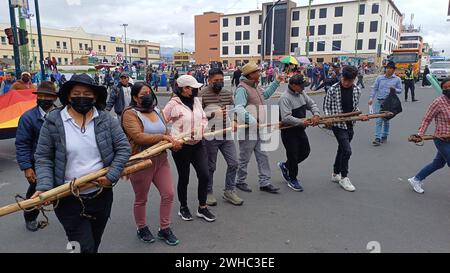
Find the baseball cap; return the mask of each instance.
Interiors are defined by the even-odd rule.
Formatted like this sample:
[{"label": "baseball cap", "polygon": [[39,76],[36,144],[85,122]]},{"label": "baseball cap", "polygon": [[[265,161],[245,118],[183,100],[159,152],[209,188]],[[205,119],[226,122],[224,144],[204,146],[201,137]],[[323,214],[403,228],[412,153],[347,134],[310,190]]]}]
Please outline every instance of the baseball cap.
[{"label": "baseball cap", "polygon": [[180,88],[187,87],[195,88],[199,88],[203,86],[203,84],[198,83],[196,79],[192,76],[188,75],[183,75],[177,79],[177,83]]}]

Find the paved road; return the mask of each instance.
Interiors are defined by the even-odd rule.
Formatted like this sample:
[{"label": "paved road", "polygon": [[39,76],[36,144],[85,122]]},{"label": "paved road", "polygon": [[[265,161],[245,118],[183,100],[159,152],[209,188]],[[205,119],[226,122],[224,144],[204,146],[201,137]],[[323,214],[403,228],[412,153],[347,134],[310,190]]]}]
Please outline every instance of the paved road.
[{"label": "paved road", "polygon": [[[416,131],[427,107],[436,95],[432,89],[417,89],[419,103],[406,103],[404,113],[393,121],[392,134],[388,144],[377,148],[371,146],[375,122],[357,125],[353,146],[354,152],[350,166],[350,175],[357,188],[356,193],[347,193],[329,181],[337,145],[335,140],[328,132],[315,128],[308,130],[312,148],[312,155],[301,167],[301,176],[306,188],[304,193],[292,192],[283,182],[275,163],[285,159],[282,145],[278,150],[270,153],[271,166],[273,173],[273,183],[282,188],[280,195],[272,195],[257,191],[257,175],[255,161],[251,161],[248,181],[255,191],[251,194],[239,193],[245,200],[244,207],[234,207],[219,200],[219,206],[212,209],[218,218],[218,222],[210,224],[198,219],[189,223],[182,222],[176,215],[178,204],[176,200],[173,212],[173,229],[182,242],[178,247],[169,247],[160,242],[147,246],[136,239],[132,210],[133,204],[133,193],[129,183],[121,183],[116,189],[112,218],[106,230],[101,248],[101,252],[133,252],[156,253],[183,252],[187,253],[206,252],[366,252],[367,242],[376,241],[381,244],[381,252],[450,252],[450,239],[448,228],[450,224],[450,198],[449,169],[442,170],[427,181],[426,194],[421,196],[413,193],[406,181],[435,156],[435,149],[431,142],[420,148],[405,141],[407,137]],[[50,213],[50,227],[33,235],[26,231],[20,213],[0,219],[0,252],[65,252],[66,242],[64,231],[54,215]],[[26,191],[26,184],[14,160],[14,141],[0,141],[0,204],[5,205],[13,201],[14,193]],[[155,233],[158,227],[159,198],[156,189],[152,187],[148,213],[151,230]],[[223,187],[224,161],[220,158],[214,187],[218,198]],[[196,207],[196,180],[193,176],[189,192],[189,203],[192,210]],[[368,88],[362,98],[362,110],[367,111]],[[316,100],[321,105],[323,97],[317,95]],[[173,176],[178,177],[173,167]],[[162,98],[164,104],[168,99]]]}]

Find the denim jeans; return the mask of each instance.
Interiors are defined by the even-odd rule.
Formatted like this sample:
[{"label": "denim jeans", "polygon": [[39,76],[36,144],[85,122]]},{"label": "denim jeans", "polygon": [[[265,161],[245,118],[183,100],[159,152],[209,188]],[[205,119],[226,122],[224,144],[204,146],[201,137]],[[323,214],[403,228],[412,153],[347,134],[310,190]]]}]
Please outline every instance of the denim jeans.
[{"label": "denim jeans", "polygon": [[446,164],[450,169],[450,141],[435,140],[435,145],[438,151],[436,156],[432,163],[428,165],[419,172],[416,176],[416,177],[419,181],[423,181],[424,180],[429,176],[436,171],[445,167]]},{"label": "denim jeans", "polygon": [[[389,136],[390,126],[390,121],[382,118],[380,118],[376,120],[376,129],[375,138],[379,139],[386,138]],[[381,106],[384,101],[385,100],[380,100],[376,99],[374,103],[374,112],[376,113],[380,113],[381,109]],[[384,131],[383,129],[384,126]]]},{"label": "denim jeans", "polygon": [[216,140],[206,141],[205,139],[205,143],[208,155],[209,178],[208,189],[208,193],[213,193],[213,188],[214,174],[216,170],[217,165],[217,161],[218,151],[220,150],[224,158],[227,163],[227,168],[225,182],[225,190],[234,190],[236,183],[236,178],[238,166],[237,155],[236,149],[234,141],[228,140]]},{"label": "denim jeans", "polygon": [[247,171],[247,167],[253,153],[254,153],[256,158],[259,175],[259,181],[260,187],[264,187],[271,184],[271,173],[269,161],[266,151],[265,153],[261,148],[262,140],[258,138],[258,140],[240,140],[239,143],[240,153],[238,169],[236,184],[244,184],[247,178],[248,173]]}]

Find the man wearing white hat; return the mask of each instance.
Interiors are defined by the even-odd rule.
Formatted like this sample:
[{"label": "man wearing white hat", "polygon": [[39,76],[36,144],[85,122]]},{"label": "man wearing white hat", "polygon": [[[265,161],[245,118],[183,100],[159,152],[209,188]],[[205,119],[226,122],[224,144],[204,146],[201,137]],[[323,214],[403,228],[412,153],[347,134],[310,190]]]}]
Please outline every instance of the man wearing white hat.
[{"label": "man wearing white hat", "polygon": [[17,82],[13,84],[10,90],[23,90],[34,89],[37,87],[35,86],[34,86],[31,80],[31,74],[28,72],[22,72],[21,77],[21,79],[17,81]]}]

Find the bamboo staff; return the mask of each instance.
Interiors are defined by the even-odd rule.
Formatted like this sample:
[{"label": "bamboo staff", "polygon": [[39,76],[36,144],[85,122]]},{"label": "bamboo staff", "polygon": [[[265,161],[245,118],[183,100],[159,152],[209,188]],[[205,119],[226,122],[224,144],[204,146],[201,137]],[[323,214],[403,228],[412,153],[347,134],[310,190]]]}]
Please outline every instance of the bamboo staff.
[{"label": "bamboo staff", "polygon": [[[0,208],[0,217],[11,214],[18,211],[34,208],[42,205],[47,202],[51,202],[71,195],[70,184],[65,184],[54,189],[66,189],[62,191],[59,190],[55,193],[44,200],[39,197],[12,204],[4,207]],[[122,175],[125,176],[141,171],[148,168],[152,165],[152,160],[146,160],[125,168]],[[88,184],[96,179],[91,179],[91,180],[81,185],[79,183],[80,192],[97,186],[94,184]],[[77,186],[76,182],[74,186]]]},{"label": "bamboo staff", "polygon": [[438,139],[450,139],[450,135],[437,136],[429,135],[425,135],[421,137],[420,137],[417,135],[411,135],[408,140],[409,142],[420,143],[426,141],[428,141]]}]

